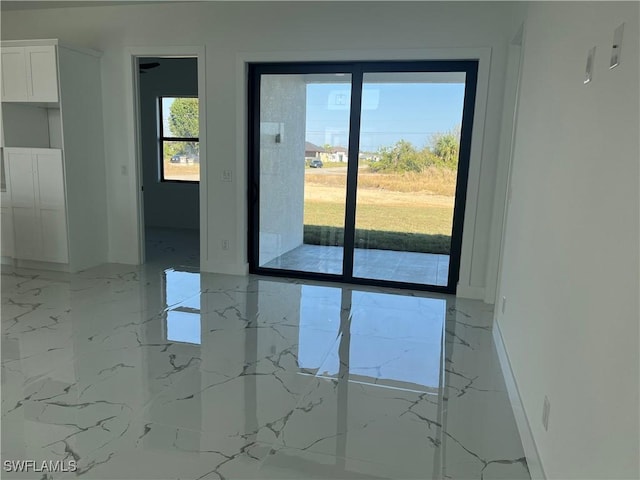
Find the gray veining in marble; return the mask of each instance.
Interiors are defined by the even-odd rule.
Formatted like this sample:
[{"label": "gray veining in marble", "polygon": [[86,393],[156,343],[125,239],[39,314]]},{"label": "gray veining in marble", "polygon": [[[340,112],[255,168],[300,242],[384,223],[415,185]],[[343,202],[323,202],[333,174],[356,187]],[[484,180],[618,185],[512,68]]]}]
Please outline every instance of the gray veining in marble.
[{"label": "gray veining in marble", "polygon": [[490,308],[480,302],[464,301],[450,296],[264,278],[200,274],[194,268],[157,261],[142,267],[107,265],[76,274],[2,268],[2,460],[75,461],[79,470],[65,473],[3,473],[2,478],[195,479],[411,478],[528,479],[529,474],[492,340]]}]

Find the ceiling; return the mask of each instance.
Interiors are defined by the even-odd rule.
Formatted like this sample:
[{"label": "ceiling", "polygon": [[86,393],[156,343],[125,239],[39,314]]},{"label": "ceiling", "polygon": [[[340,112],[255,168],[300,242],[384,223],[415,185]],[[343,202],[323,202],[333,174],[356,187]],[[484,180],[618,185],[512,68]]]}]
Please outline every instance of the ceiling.
[{"label": "ceiling", "polygon": [[[205,2],[236,2],[257,1],[266,2],[283,0],[132,0],[113,0],[109,1],[105,0],[68,0],[64,1],[56,0],[42,0],[38,1],[22,0],[0,0],[0,10],[5,11],[61,8],[80,7],[92,7],[124,5],[156,4],[161,3]],[[312,2],[318,0],[285,0],[283,1],[296,2],[308,1]],[[373,1],[371,0],[350,0],[353,1]],[[324,0],[327,1],[342,1],[340,0]],[[372,0],[375,1],[389,1],[387,0]],[[408,0],[411,1],[424,1],[422,0]]]},{"label": "ceiling", "polygon": [[129,5],[157,3],[173,3],[191,0],[146,0],[130,1],[126,0],[116,1],[107,1],[95,0],[91,1],[85,0],[81,0],[59,1],[55,0],[33,1],[2,0],[0,3],[0,9],[4,11],[15,10],[49,9],[54,8],[85,7],[91,6],[95,7],[100,6]]}]

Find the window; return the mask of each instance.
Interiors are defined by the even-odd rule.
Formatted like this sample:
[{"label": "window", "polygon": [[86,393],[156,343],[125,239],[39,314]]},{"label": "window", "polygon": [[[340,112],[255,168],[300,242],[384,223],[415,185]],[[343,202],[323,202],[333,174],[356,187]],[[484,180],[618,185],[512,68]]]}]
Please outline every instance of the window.
[{"label": "window", "polygon": [[160,167],[160,180],[165,181],[198,182],[200,178],[199,133],[199,112],[198,97],[159,97],[158,107],[159,111],[159,137]]}]

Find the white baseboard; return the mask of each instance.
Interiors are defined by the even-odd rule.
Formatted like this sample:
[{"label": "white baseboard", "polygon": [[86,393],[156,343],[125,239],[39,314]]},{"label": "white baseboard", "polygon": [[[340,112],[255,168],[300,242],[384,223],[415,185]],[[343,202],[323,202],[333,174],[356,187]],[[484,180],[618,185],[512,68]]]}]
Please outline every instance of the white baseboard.
[{"label": "white baseboard", "polygon": [[248,275],[249,271],[248,263],[242,264],[233,264],[214,262],[203,262],[201,265],[201,271],[204,272],[224,274],[231,275],[244,276]]},{"label": "white baseboard", "polygon": [[70,265],[67,263],[63,264],[63,263],[46,262],[29,260],[14,259],[13,264],[16,268],[20,268],[42,270],[62,272],[70,272]]},{"label": "white baseboard", "polygon": [[513,412],[517,425],[532,480],[545,480],[546,476],[541,462],[536,444],[531,431],[530,424],[522,403],[516,380],[514,376],[503,340],[498,321],[494,319],[493,330],[493,337],[505,381],[506,386]]},{"label": "white baseboard", "polygon": [[462,298],[477,300],[484,300],[485,294],[485,288],[483,287],[472,286],[468,285],[458,284],[456,292],[456,296]]}]

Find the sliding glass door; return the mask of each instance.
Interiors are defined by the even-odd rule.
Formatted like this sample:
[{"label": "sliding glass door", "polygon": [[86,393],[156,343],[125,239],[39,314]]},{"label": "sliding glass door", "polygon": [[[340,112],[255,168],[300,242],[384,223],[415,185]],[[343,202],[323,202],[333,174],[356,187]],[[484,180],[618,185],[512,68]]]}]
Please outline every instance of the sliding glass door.
[{"label": "sliding glass door", "polygon": [[342,275],[344,254],[344,231],[347,160],[346,154],[335,160],[330,145],[348,145],[349,137],[351,74],[339,73],[314,73],[264,74],[260,76],[259,123],[255,140],[257,159],[255,167],[256,182],[259,186],[258,243],[255,261],[258,267],[277,270],[300,270],[305,272]]},{"label": "sliding glass door", "polygon": [[427,61],[423,62],[391,62],[259,64],[250,65],[250,235],[249,242],[250,270],[255,273],[330,279],[367,284],[401,286],[454,293],[458,277],[477,67],[477,61]]}]

